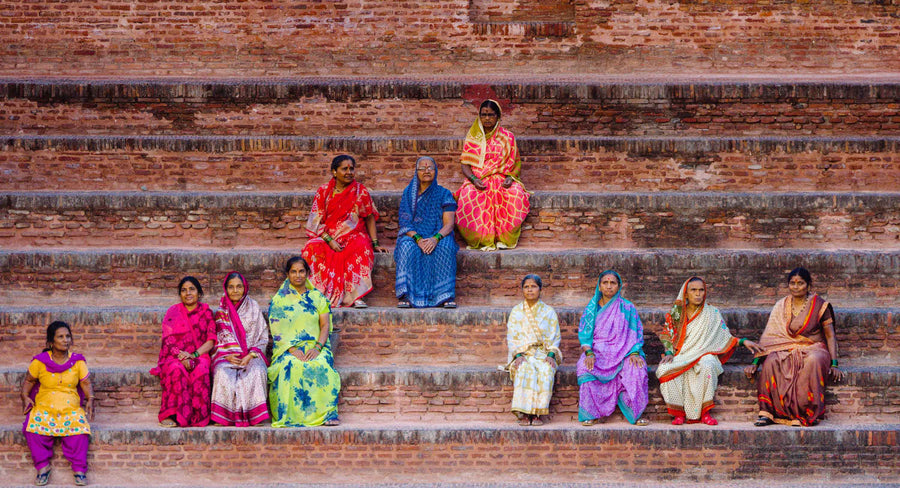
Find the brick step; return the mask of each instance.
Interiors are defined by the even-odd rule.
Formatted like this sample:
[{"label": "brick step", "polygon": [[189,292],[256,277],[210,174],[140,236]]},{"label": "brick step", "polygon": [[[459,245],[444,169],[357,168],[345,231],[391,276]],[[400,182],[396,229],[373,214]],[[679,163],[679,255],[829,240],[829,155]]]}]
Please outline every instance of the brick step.
[{"label": "brick step", "polygon": [[[103,424],[97,421],[89,456],[89,482],[100,485],[121,483],[125,469],[132,483],[209,484],[266,483],[297,483],[297,466],[302,466],[303,483],[344,483],[348,482],[413,483],[455,482],[470,486],[488,486],[492,483],[533,482],[546,479],[555,482],[597,483],[598,478],[608,483],[665,483],[732,482],[826,483],[830,486],[841,486],[845,483],[895,483],[900,463],[900,449],[897,444],[897,424],[850,424],[826,422],[816,428],[802,429],[779,426],[756,428],[747,422],[726,422],[716,427],[700,426],[673,427],[662,423],[639,428],[619,423],[588,429],[573,423],[551,423],[539,428],[527,428],[493,422],[437,423],[411,423],[379,426],[346,420],[340,427],[304,429],[240,428],[169,429],[131,423]],[[4,461],[0,465],[0,475],[13,484],[27,484],[33,477],[30,457],[18,425],[6,425],[0,431],[0,447]],[[55,481],[70,479],[68,462],[55,460]],[[298,445],[316,446],[312,449],[296,449]]]},{"label": "brick step", "polygon": [[[0,136],[0,191],[59,190],[63,191],[170,190],[215,191],[255,190],[278,191],[312,190],[330,178],[328,163],[336,154],[352,153],[359,162],[358,178],[373,190],[400,191],[408,184],[417,155],[431,155],[438,161],[440,183],[455,190],[463,182],[458,163],[464,129],[447,136],[321,136],[317,137],[263,136]],[[856,136],[822,137],[793,134],[786,137],[533,136],[521,135],[516,139],[523,159],[522,180],[528,189],[542,191],[580,191],[590,187],[593,191],[895,191],[900,183],[900,167],[894,163],[900,150],[900,136]]]},{"label": "brick step", "polygon": [[[484,420],[513,421],[510,411],[513,389],[507,373],[497,370],[494,365],[479,365],[464,367],[443,368],[427,367],[405,368],[339,367],[342,383],[339,404],[339,412],[367,416],[372,423],[422,420],[447,421]],[[839,384],[829,386],[826,396],[828,420],[895,422],[900,411],[900,366],[856,367],[843,367],[847,377]],[[113,419],[141,419],[152,423],[159,410],[160,390],[158,378],[148,373],[151,364],[142,367],[116,368],[92,368],[92,381],[96,398],[96,415]],[[747,380],[742,370],[745,365],[729,364],[719,379],[714,416],[727,421],[753,421],[758,411],[755,384]],[[579,389],[574,366],[563,366],[558,373],[550,408],[556,420],[577,421]],[[24,366],[0,369],[0,395],[5,406],[0,409],[0,423],[13,422],[22,417],[19,396],[24,375]],[[654,375],[650,374],[649,406],[644,414],[656,422],[669,418]]]},{"label": "brick step", "polygon": [[[581,306],[592,293],[600,270],[614,268],[626,279],[625,295],[643,307],[670,306],[684,280],[695,274],[708,280],[710,302],[721,307],[771,306],[776,298],[786,295],[785,273],[802,264],[814,274],[814,290],[828,297],[838,308],[894,306],[900,277],[900,252],[895,251],[751,250],[571,250],[559,251],[519,249],[499,252],[461,251],[458,256],[457,301],[467,306],[491,305],[501,308],[521,302],[520,279],[528,273],[538,273],[544,278],[544,300],[556,306]],[[177,300],[175,287],[181,276],[194,275],[215,296],[221,279],[230,270],[240,270],[250,282],[254,298],[264,303],[284,280],[281,269],[287,258],[301,250],[292,251],[255,251],[151,249],[71,251],[0,251],[0,278],[6,284],[0,291],[0,301],[25,307],[82,306],[164,306]],[[395,306],[394,287],[395,278],[392,254],[377,254],[373,274],[374,290],[366,297],[372,306]]]},{"label": "brick step", "polygon": [[748,80],[645,80],[638,76],[624,80],[495,80],[479,79],[455,80],[356,78],[253,79],[159,80],[110,79],[106,80],[44,80],[12,79],[0,80],[0,132],[9,134],[140,135],[304,135],[356,136],[387,135],[464,136],[475,116],[478,104],[485,98],[495,98],[504,105],[503,125],[518,135],[726,135],[896,135],[900,126],[900,81],[879,79],[842,81]]},{"label": "brick step", "polygon": [[[896,8],[893,0],[829,0],[812,3],[794,0],[765,4],[740,0],[624,3],[613,8],[605,1],[561,2],[552,14],[518,8],[523,1],[455,0],[427,5],[409,4],[390,6],[348,2],[323,4],[315,0],[269,3],[201,0],[187,5],[167,2],[140,9],[126,9],[119,5],[61,4],[48,13],[16,8],[11,2],[0,35],[14,43],[5,52],[0,74],[60,76],[294,76],[298,73],[326,75],[385,75],[435,73],[521,74],[644,73],[653,76],[670,73],[783,73],[789,76],[824,73],[897,72]],[[534,28],[535,20],[574,27],[564,31]],[[508,23],[508,29],[485,29],[485,21]],[[48,20],[68,34],[64,39],[48,26]]]},{"label": "brick step", "polygon": [[[721,482],[644,483],[634,482],[599,483],[595,482],[557,482],[553,481],[537,482],[530,476],[531,481],[486,483],[449,481],[445,482],[397,483],[366,482],[354,483],[317,483],[316,486],[326,488],[568,488],[572,487],[585,488],[721,488]],[[867,483],[861,478],[858,482],[845,482],[824,484],[813,482],[799,482],[795,481],[779,482],[766,481],[766,486],[773,488],[821,488],[825,487],[858,488],[900,488],[900,483],[883,483],[871,481]],[[91,486],[111,488],[121,488],[137,486],[152,488],[181,488],[185,485],[171,484],[164,484],[159,477],[154,477],[153,483],[145,483],[140,481],[118,480],[108,483],[103,479],[97,480],[91,472],[88,476]],[[222,488],[270,488],[295,487],[299,485],[290,482],[257,484],[252,483],[224,484],[215,479],[209,480],[192,479],[191,486],[214,486]],[[757,488],[759,481],[750,479],[738,481],[728,480],[727,486],[734,488]],[[52,464],[58,473],[66,473],[57,475],[65,481],[68,475],[69,466],[60,459]],[[20,485],[12,484],[8,488],[32,488],[34,484]],[[52,477],[49,486],[54,486]],[[560,477],[553,476],[554,481]]]},{"label": "brick step", "polygon": [[[331,337],[337,363],[339,367],[498,364],[505,363],[507,357],[506,332],[507,309],[476,307],[462,307],[456,310],[404,310],[393,308],[372,308],[365,310],[336,309],[334,316],[335,332]],[[159,328],[166,308],[61,308],[56,310],[39,307],[35,308],[0,308],[0,342],[9,345],[0,365],[10,367],[26,364],[44,343],[47,324],[55,320],[63,320],[73,325],[76,350],[86,355],[93,366],[119,366],[122,356],[139,363],[153,363],[157,359],[160,337]],[[836,332],[841,363],[874,366],[896,365],[900,356],[900,316],[897,309],[850,309],[838,307]],[[735,336],[757,339],[765,327],[770,308],[723,309],[726,322]],[[577,337],[578,324],[583,308],[561,308],[557,309],[560,320],[564,364],[573,365],[580,354]],[[645,330],[645,354],[654,365],[663,349],[655,333],[663,323],[667,309],[646,309],[638,304]],[[750,357],[745,348],[739,348],[731,361],[749,363]],[[206,299],[215,309],[218,293],[210,292]],[[267,300],[260,303],[265,309]]]},{"label": "brick step", "polygon": [[[597,193],[539,192],[532,196],[530,216],[526,219],[520,244],[523,248],[562,249],[574,247],[621,248],[771,248],[794,247],[831,249],[844,248],[884,250],[900,248],[900,193],[657,193]],[[145,193],[86,193],[14,192],[0,195],[0,244],[7,249],[28,249],[37,247],[96,248],[124,248],[166,246],[176,241],[180,246],[251,249],[268,248],[299,249],[307,242],[304,228],[314,192],[276,193]],[[376,192],[373,196],[379,211],[379,236],[385,245],[392,246],[396,235],[400,193]],[[685,232],[693,237],[685,241]]]}]

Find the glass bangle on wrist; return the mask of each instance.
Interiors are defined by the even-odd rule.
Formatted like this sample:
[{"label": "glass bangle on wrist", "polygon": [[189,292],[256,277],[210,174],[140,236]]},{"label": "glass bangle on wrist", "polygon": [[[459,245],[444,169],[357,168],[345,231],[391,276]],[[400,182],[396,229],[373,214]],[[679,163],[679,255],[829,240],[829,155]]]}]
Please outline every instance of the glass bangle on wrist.
[{"label": "glass bangle on wrist", "polygon": [[373,247],[379,247],[379,242],[377,238],[371,240]]},{"label": "glass bangle on wrist", "polygon": [[754,358],[752,362],[753,365],[758,366],[761,361],[761,358],[757,357],[758,358]]},{"label": "glass bangle on wrist", "polygon": [[414,241],[417,243],[422,239],[422,236],[420,234],[416,233],[413,236]]},{"label": "glass bangle on wrist", "polygon": [[838,360],[834,359],[832,359],[831,362],[831,366],[834,367],[838,367]]},{"label": "glass bangle on wrist", "polygon": [[431,236],[439,242],[444,236],[438,232],[433,236]]},{"label": "glass bangle on wrist", "polygon": [[333,238],[327,234],[323,234],[323,235],[322,239],[327,243],[329,243],[334,240],[333,239]]},{"label": "glass bangle on wrist", "polygon": [[738,343],[739,346],[743,346],[745,341],[746,341],[746,338],[741,338]]}]

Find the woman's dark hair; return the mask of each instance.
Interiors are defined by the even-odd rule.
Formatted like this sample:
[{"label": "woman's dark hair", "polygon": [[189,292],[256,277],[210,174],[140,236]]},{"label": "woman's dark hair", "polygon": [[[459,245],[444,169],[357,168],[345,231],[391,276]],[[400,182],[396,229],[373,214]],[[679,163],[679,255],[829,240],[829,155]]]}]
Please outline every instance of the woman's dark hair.
[{"label": "woman's dark hair", "polygon": [[806,269],[802,267],[797,267],[792,270],[788,275],[787,281],[789,282],[794,276],[798,276],[805,281],[808,286],[812,286],[812,280],[810,272]]},{"label": "woman's dark hair", "polygon": [[489,107],[499,118],[501,115],[501,109],[499,105],[494,101],[489,99],[482,102],[479,107],[479,114],[482,108]]},{"label": "woman's dark hair", "polygon": [[338,169],[343,161],[347,160],[351,161],[354,168],[356,167],[356,162],[354,158],[349,155],[344,154],[336,156],[332,161],[331,164],[331,170],[334,171]]},{"label": "woman's dark hair", "polygon": [[693,277],[687,281],[688,284],[694,282],[700,282],[705,284],[705,282],[702,278],[698,277]]},{"label": "woman's dark hair", "polygon": [[524,285],[527,280],[531,280],[535,282],[539,288],[540,289],[542,289],[542,281],[539,275],[535,274],[528,274],[522,279],[520,287],[524,287]]},{"label": "woman's dark hair", "polygon": [[53,321],[48,327],[46,333],[46,343],[48,347],[44,348],[42,352],[50,351],[51,349],[50,344],[54,341],[56,333],[60,329],[64,328],[68,330],[71,337],[71,328],[69,324],[63,321]]},{"label": "woman's dark hair", "polygon": [[308,275],[309,275],[311,271],[308,263],[300,256],[294,256],[289,258],[286,263],[284,267],[284,272],[286,276],[289,273],[291,268],[298,262],[302,262],[305,269]]},{"label": "woman's dark hair", "polygon": [[198,296],[203,297],[203,290],[201,285],[199,281],[195,277],[191,276],[184,276],[179,283],[177,289],[180,296],[180,292],[181,293],[183,285],[188,282],[192,283],[196,288],[198,292]]}]

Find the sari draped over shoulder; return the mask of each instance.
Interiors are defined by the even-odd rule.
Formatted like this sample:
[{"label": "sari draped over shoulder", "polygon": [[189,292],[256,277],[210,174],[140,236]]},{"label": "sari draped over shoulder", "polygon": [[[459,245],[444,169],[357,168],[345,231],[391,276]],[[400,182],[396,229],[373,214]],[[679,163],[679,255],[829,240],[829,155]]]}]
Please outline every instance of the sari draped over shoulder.
[{"label": "sari draped over shoulder", "polygon": [[[508,358],[508,367],[514,390],[511,411],[534,415],[545,415],[549,413],[549,405],[554,384],[556,368],[547,361],[548,353],[553,352],[559,362],[563,361],[559,347],[561,336],[557,314],[554,309],[539,300],[532,308],[524,301],[513,308],[509,316],[507,326]],[[517,368],[512,365],[517,354],[522,354],[524,360]]]},{"label": "sari draped over shoulder", "polygon": [[[265,352],[268,342],[268,327],[257,302],[248,296],[249,287],[245,278],[239,275],[244,285],[244,294],[237,304],[233,303],[228,296],[226,289],[220,301],[220,307],[215,316],[217,341],[213,357],[214,372],[212,396],[212,421],[222,425],[248,426],[257,424],[269,418],[266,401],[267,377],[267,366]],[[230,363],[227,359],[230,355],[242,359],[254,352],[257,357],[252,357],[247,365],[242,367]],[[223,286],[227,286],[227,279]]]},{"label": "sari draped over shoulder", "polygon": [[[517,245],[522,225],[530,209],[529,195],[519,180],[521,161],[513,133],[497,125],[491,132],[485,133],[480,118],[476,118],[465,139],[461,162],[471,167],[473,174],[483,182],[487,189],[480,191],[468,180],[455,193],[459,206],[457,213],[457,227],[470,248],[475,249],[513,248]],[[515,179],[509,188],[503,188],[502,183],[508,175]]]},{"label": "sari draped over shoulder", "polygon": [[[269,311],[270,327],[274,342],[272,360],[268,369],[269,399],[273,427],[296,427],[321,425],[328,420],[338,420],[338,396],[341,385],[339,373],[334,369],[334,361],[329,337],[320,337],[320,315],[327,314],[331,332],[331,310],[328,300],[308,282],[305,289],[297,290],[286,279],[271,301]],[[291,346],[304,353],[313,349],[317,341],[325,345],[315,359],[302,361],[289,352]]]},{"label": "sari draped over shoulder", "polygon": [[721,367],[732,355],[738,342],[731,334],[719,310],[704,301],[691,318],[686,315],[686,289],[693,276],[683,284],[671,312],[666,315],[666,327],[660,338],[666,349],[666,354],[673,357],[672,361],[658,366],[656,374],[660,382],[660,389],[670,415],[682,416],[695,421],[714,407],[714,397],[718,382],[718,376],[725,370]]},{"label": "sari draped over shoulder", "polygon": [[834,323],[834,313],[830,303],[813,293],[797,315],[793,317],[790,296],[779,300],[772,309],[760,342],[765,352],[756,356],[766,356],[757,377],[758,399],[760,410],[759,415],[784,424],[814,425],[824,415],[826,378],[830,368],[831,356],[825,340],[824,327]]},{"label": "sari draped over shoulder", "polygon": [[[374,263],[374,254],[371,242],[365,226],[365,219],[372,214],[378,219],[378,212],[368,190],[360,183],[355,181],[335,195],[335,179],[331,180],[317,190],[306,226],[308,241],[301,254],[311,268],[310,280],[328,299],[333,306],[340,306],[343,300],[351,302],[368,294],[372,288],[371,274]],[[343,247],[341,252],[334,251],[323,238],[326,233]]]},{"label": "sari draped over shoulder", "polygon": [[179,351],[192,353],[208,341],[216,341],[216,328],[211,309],[207,304],[201,303],[191,312],[184,305],[180,303],[169,308],[162,323],[162,342],[157,367],[149,371],[160,378],[162,398],[159,415],[159,422],[172,416],[180,427],[208,425],[210,419],[211,375],[211,361],[208,353],[188,360],[191,366],[189,371],[177,358]]},{"label": "sari draped over shoulder", "polygon": [[[618,407],[628,422],[634,424],[641,416],[648,403],[648,376],[645,360],[640,367],[634,366],[628,358],[632,354],[645,358],[643,350],[643,326],[635,306],[618,293],[601,307],[598,302],[602,296],[598,282],[594,295],[584,310],[579,325],[579,341],[581,345],[590,347],[594,354],[594,364],[592,370],[585,366],[586,354],[582,353],[577,363],[577,376],[580,390],[579,401],[579,420],[584,421],[607,417]],[[617,273],[606,271],[600,275],[614,274],[621,285],[622,281]]]},{"label": "sari draped over shoulder", "polygon": [[425,254],[412,237],[405,234],[412,231],[425,238],[433,237],[443,226],[443,213],[457,210],[457,204],[451,192],[437,183],[437,169],[435,164],[435,178],[424,192],[419,194],[419,180],[416,174],[403,192],[399,210],[399,226],[397,243],[393,254],[396,265],[396,283],[395,287],[397,299],[406,299],[415,307],[434,307],[455,299],[456,269],[456,257],[459,248],[454,239],[452,233],[439,241],[435,249],[429,254]]}]

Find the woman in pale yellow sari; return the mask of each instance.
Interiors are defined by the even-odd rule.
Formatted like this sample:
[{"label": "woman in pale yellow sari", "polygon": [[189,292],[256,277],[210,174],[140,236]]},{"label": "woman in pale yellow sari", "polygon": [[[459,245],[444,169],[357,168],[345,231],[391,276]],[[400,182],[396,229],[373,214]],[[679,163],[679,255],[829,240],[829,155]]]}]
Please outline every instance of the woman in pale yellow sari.
[{"label": "woman in pale yellow sari", "polygon": [[525,301],[515,306],[510,313],[507,326],[508,356],[508,370],[514,386],[514,390],[511,410],[517,418],[520,425],[544,425],[540,415],[549,415],[549,405],[552,393],[556,371],[562,359],[559,347],[561,337],[557,315],[554,309],[540,300],[542,282],[539,276],[530,273],[522,280],[522,289]]}]

